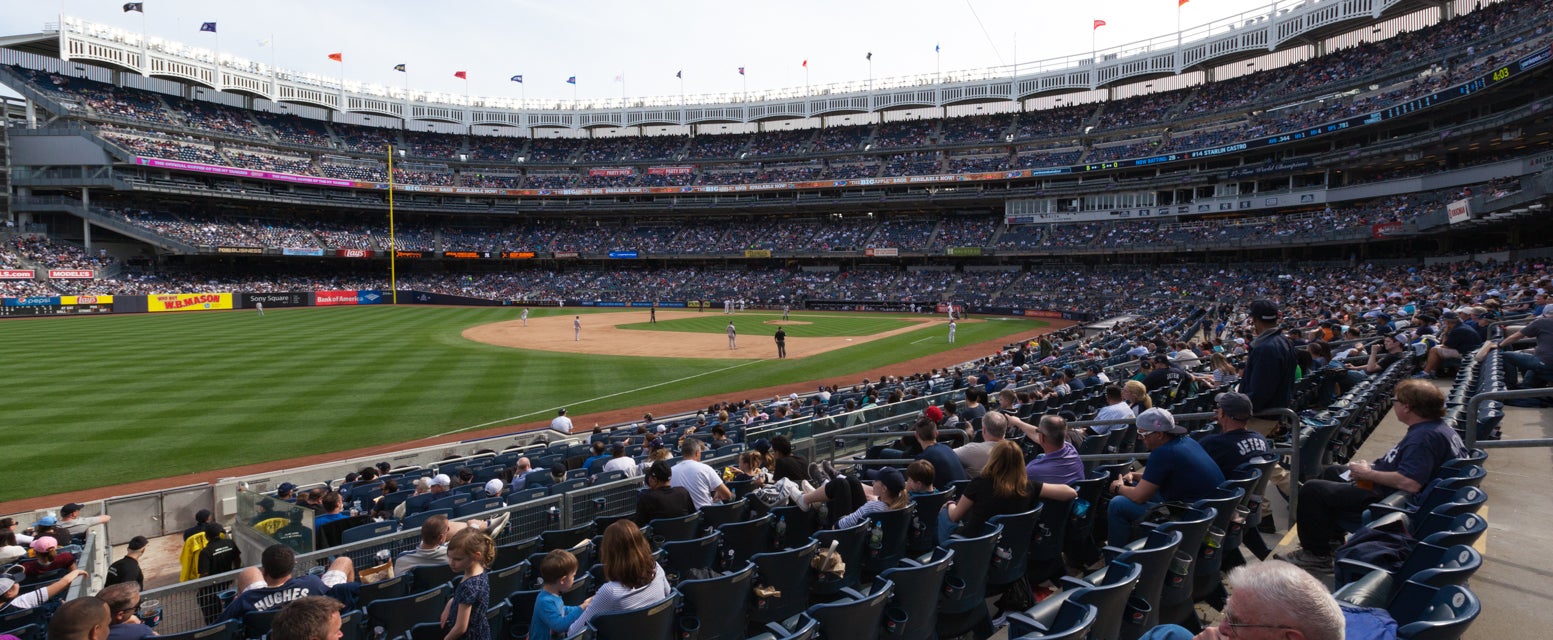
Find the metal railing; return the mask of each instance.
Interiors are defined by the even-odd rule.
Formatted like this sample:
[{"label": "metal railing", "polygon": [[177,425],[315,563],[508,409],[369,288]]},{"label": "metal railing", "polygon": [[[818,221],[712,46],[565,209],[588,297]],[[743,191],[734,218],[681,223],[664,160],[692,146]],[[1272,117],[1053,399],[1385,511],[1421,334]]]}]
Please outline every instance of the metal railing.
[{"label": "metal railing", "polygon": [[1553,397],[1553,388],[1513,390],[1492,391],[1475,394],[1467,403],[1465,412],[1470,426],[1465,431],[1463,442],[1469,448],[1489,449],[1494,448],[1520,448],[1553,447],[1553,438],[1528,438],[1477,442],[1479,411],[1484,402],[1493,401],[1543,397]]}]

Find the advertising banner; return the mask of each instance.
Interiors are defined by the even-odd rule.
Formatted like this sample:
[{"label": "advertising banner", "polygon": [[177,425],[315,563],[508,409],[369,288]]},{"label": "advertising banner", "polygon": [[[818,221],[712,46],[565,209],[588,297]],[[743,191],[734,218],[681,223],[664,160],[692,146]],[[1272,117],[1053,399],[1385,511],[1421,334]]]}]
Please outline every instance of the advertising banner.
[{"label": "advertising banner", "polygon": [[214,250],[219,254],[246,254],[250,255],[257,254],[263,254],[265,250],[261,247],[245,247],[223,246],[219,246]]},{"label": "advertising banner", "polygon": [[423,252],[417,251],[395,251],[395,257],[399,258],[414,259],[420,259],[424,257]]},{"label": "advertising banner", "polygon": [[383,304],[386,300],[386,296],[381,291],[375,290],[360,290],[356,292],[357,296],[357,300],[356,304],[361,305]]},{"label": "advertising banner", "polygon": [[536,257],[536,253],[529,251],[525,251],[521,252],[501,252],[501,258],[506,259],[517,259],[521,260],[532,259]]},{"label": "advertising banner", "polygon": [[239,294],[238,306],[245,308],[255,308],[259,303],[269,308],[296,307],[309,306],[308,294],[304,292],[281,292],[277,293],[247,293]]},{"label": "advertising banner", "polygon": [[591,177],[607,177],[630,176],[634,171],[630,168],[594,168],[589,170],[588,175]]},{"label": "advertising banner", "polygon": [[29,280],[35,278],[35,272],[31,270],[15,270],[8,269],[4,270],[0,270],[0,280]]},{"label": "advertising banner", "polygon": [[321,248],[282,248],[282,255],[293,256],[323,256],[325,251]]},{"label": "advertising banner", "polygon": [[240,177],[253,178],[295,183],[340,187],[351,187],[357,184],[352,181],[238,168],[156,158],[138,157],[134,159],[137,165]]},{"label": "advertising banner", "polygon": [[27,296],[29,297],[11,298],[4,298],[0,304],[9,307],[26,307],[57,306],[61,304],[61,298],[57,296]]},{"label": "advertising banner", "polygon": [[984,255],[982,247],[949,247],[946,252],[948,256],[969,256],[971,257]]},{"label": "advertising banner", "polygon": [[91,270],[48,270],[48,277],[51,279],[90,279],[94,278],[95,273]]},{"label": "advertising banner", "polygon": [[445,251],[443,257],[451,259],[488,259],[492,257],[492,252],[462,251]]},{"label": "advertising banner", "polygon": [[114,296],[110,295],[99,295],[95,296],[87,295],[81,296],[60,296],[61,304],[66,306],[85,305],[112,305]]},{"label": "advertising banner", "polygon": [[579,257],[579,253],[574,251],[566,251],[562,252],[554,252],[553,255],[555,259],[576,259]]},{"label": "advertising banner", "polygon": [[743,253],[746,258],[770,258],[772,252],[769,250],[759,249],[761,250],[747,250]]},{"label": "advertising banner", "polygon": [[868,248],[864,250],[866,256],[875,257],[895,257],[899,255],[899,248]]},{"label": "advertising banner", "polygon": [[375,251],[362,249],[340,249],[335,251],[335,255],[339,257],[350,258],[372,258]]},{"label": "advertising banner", "polygon": [[[508,306],[510,302],[444,294],[407,290],[400,290],[398,296],[399,304],[423,304],[446,305],[475,306]],[[532,306],[554,306],[541,303],[533,303]]]},{"label": "advertising banner", "polygon": [[610,251],[607,256],[612,259],[635,259],[639,257],[639,253],[634,250],[629,250],[625,251]]},{"label": "advertising banner", "polygon": [[647,171],[648,175],[658,175],[662,176],[673,175],[683,175],[693,173],[693,167],[689,166],[663,166],[661,167],[649,167]]},{"label": "advertising banner", "polygon": [[1461,199],[1447,204],[1448,224],[1456,224],[1470,221],[1472,217],[1472,213],[1469,199]]},{"label": "advertising banner", "polygon": [[148,312],[166,312],[208,310],[229,310],[233,308],[233,293],[202,293],[200,294],[155,294],[147,297]]},{"label": "advertising banner", "polygon": [[1378,239],[1389,237],[1397,234],[1402,231],[1402,223],[1398,222],[1387,222],[1372,225],[1372,237]]},{"label": "advertising banner", "polygon": [[358,305],[358,292],[354,290],[326,290],[322,291],[317,291],[315,295],[315,306],[331,306],[354,305]]}]

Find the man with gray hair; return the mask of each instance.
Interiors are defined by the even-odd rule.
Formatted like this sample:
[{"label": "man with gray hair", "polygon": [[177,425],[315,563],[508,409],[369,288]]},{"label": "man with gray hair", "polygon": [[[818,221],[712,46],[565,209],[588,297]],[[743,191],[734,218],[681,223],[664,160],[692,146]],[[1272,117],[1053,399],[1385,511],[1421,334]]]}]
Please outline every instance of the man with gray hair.
[{"label": "man with gray hair", "polygon": [[720,475],[709,466],[701,462],[702,453],[706,444],[697,438],[686,437],[680,443],[683,460],[672,467],[670,486],[684,488],[689,492],[696,509],[712,504],[732,499],[732,491],[724,484]]},{"label": "man with gray hair", "polygon": [[[1204,630],[1195,636],[1196,640],[1219,640],[1223,638],[1302,638],[1306,640],[1342,640],[1345,636],[1345,619],[1341,608],[1322,583],[1306,572],[1288,563],[1275,560],[1241,567],[1229,573],[1227,581],[1232,593],[1217,624]],[[1191,631],[1176,625],[1158,625],[1143,635],[1139,640],[1186,640],[1194,638]]]},{"label": "man with gray hair", "polygon": [[991,411],[983,416],[981,430],[983,437],[983,442],[970,442],[952,450],[963,466],[968,477],[973,478],[978,477],[985,466],[995,445],[1004,440],[1010,420],[1018,419],[1001,411]]}]

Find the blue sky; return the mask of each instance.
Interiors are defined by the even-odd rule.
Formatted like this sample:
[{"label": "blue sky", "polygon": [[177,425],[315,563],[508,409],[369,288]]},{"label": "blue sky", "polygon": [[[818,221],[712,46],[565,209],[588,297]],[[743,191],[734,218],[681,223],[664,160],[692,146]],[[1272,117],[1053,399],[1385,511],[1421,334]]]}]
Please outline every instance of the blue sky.
[{"label": "blue sky", "polygon": [[[692,95],[754,91],[804,87],[806,59],[810,85],[867,80],[871,53],[873,78],[921,75],[1010,64],[1016,57],[1021,63],[1089,52],[1092,32],[1100,49],[1175,33],[1177,0],[1092,0],[1088,2],[962,0],[866,2],[800,0],[784,3],[675,2],[487,0],[441,3],[349,0],[248,2],[177,0],[145,0],[144,30],[150,35],[222,51],[293,70],[337,77],[342,69],[326,55],[342,51],[347,79],[398,87],[408,80],[415,90],[463,93],[466,85],[453,72],[468,71],[468,91],[475,95],[567,99],[574,95],[565,78],[577,75],[576,97],[678,96],[683,88],[674,73],[684,71],[683,92]],[[143,16],[121,11],[121,0],[2,1],[0,28],[7,34],[32,33],[64,14],[139,32]],[[1192,0],[1181,9],[1186,28],[1269,6],[1267,2],[1240,0]],[[218,36],[198,32],[200,22],[218,22]],[[408,65],[409,77],[391,70],[398,62]],[[516,73],[525,76],[521,87],[508,79]],[[1094,18],[1108,23],[1096,32],[1091,29]]]}]

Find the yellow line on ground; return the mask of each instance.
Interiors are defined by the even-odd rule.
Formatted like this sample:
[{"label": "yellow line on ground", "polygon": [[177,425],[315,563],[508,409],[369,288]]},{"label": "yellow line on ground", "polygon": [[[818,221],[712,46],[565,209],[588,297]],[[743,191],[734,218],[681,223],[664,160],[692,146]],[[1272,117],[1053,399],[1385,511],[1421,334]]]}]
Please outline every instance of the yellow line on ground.
[{"label": "yellow line on ground", "polygon": [[[1473,546],[1482,556],[1487,557],[1486,545],[1489,529],[1487,527],[1484,532]],[[1487,516],[1488,510],[1488,504],[1484,503],[1479,512],[1479,516],[1483,518],[1485,522],[1488,522]]]}]

